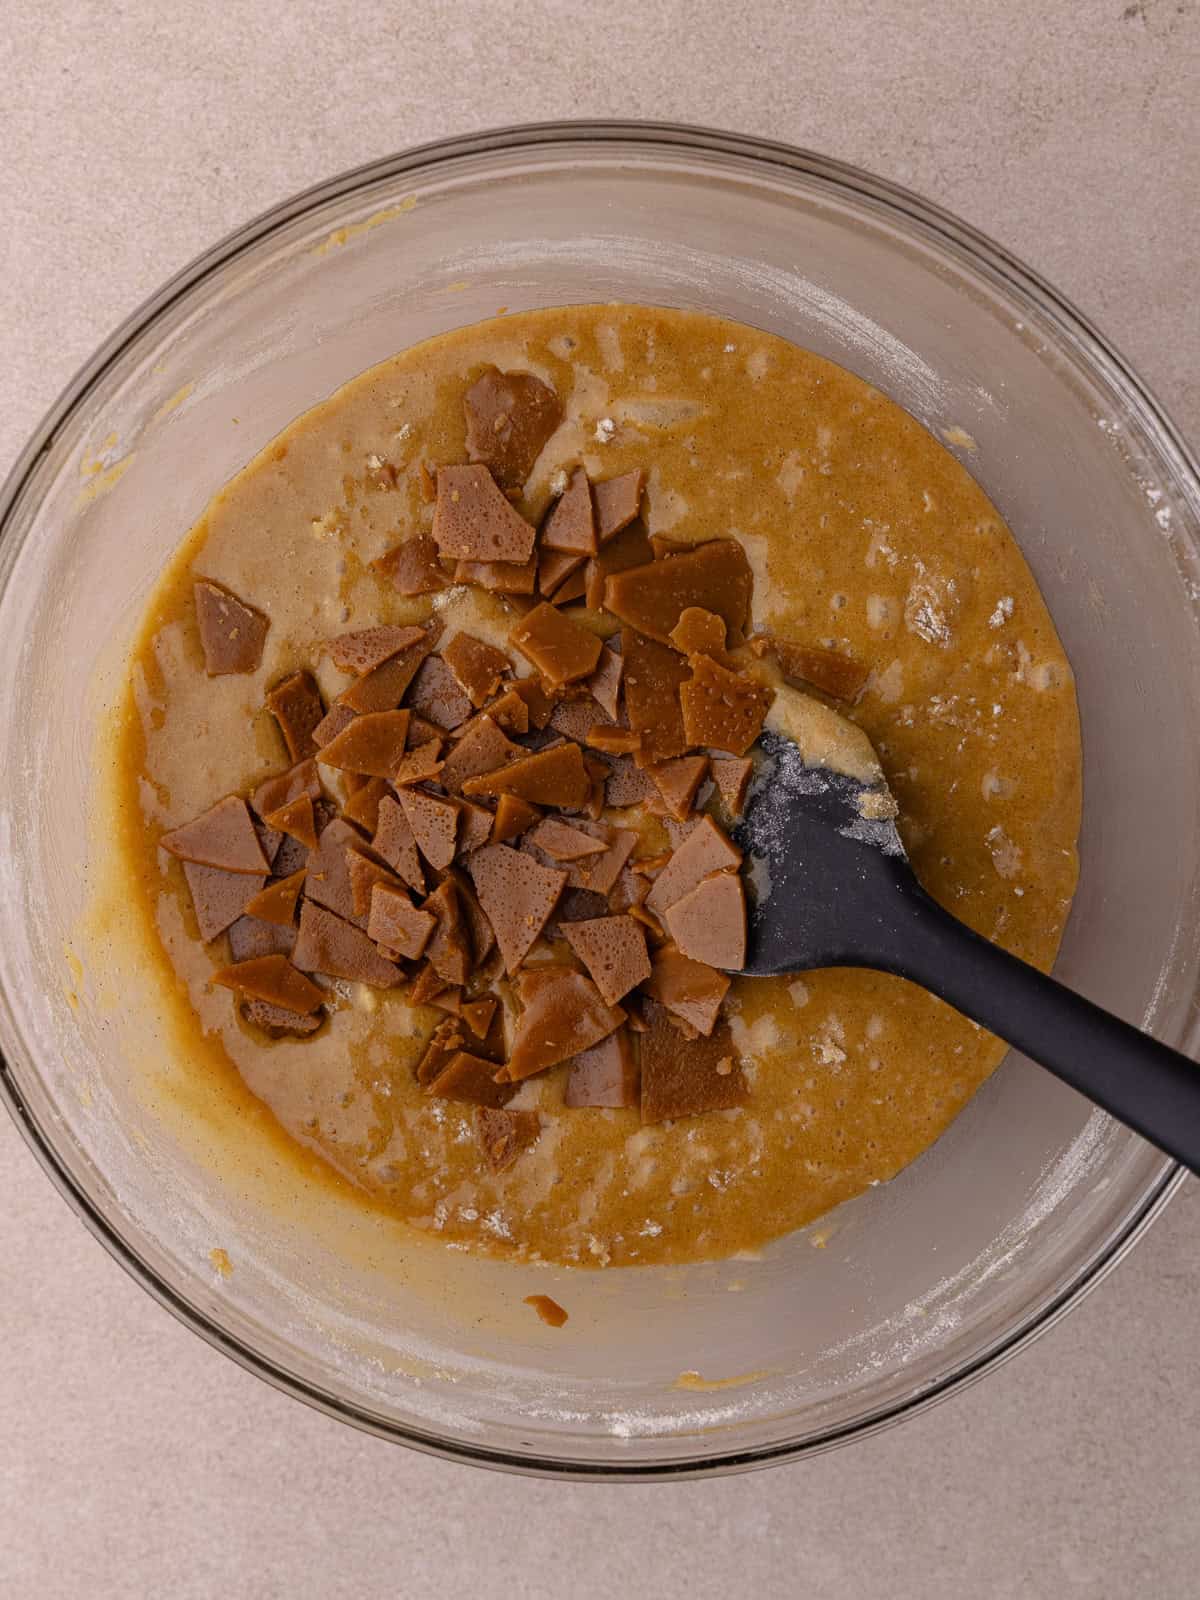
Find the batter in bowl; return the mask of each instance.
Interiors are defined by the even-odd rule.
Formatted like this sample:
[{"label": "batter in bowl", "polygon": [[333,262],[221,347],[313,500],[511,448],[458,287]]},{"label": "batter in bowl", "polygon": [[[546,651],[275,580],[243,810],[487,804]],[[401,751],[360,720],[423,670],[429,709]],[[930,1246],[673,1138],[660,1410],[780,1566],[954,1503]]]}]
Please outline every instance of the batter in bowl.
[{"label": "batter in bowl", "polygon": [[[674,914],[654,888],[695,826],[724,838],[737,807],[737,749],[709,742],[652,762],[630,726],[651,582],[619,577],[735,541],[748,610],[710,583],[680,634],[651,642],[677,664],[674,687],[725,672],[806,705],[835,707],[870,736],[899,806],[899,829],[921,883],[967,924],[1042,968],[1052,963],[1074,892],[1080,797],[1080,739],[1071,672],[1031,574],[998,514],[963,467],[905,412],[846,371],[761,331],[695,313],[612,304],[527,312],[445,334],[375,367],[298,420],[214,499],[161,578],[135,644],[118,750],[126,872],[162,953],[164,1003],[187,1014],[192,1068],[265,1105],[305,1159],[316,1152],[373,1204],[460,1247],[582,1266],[683,1262],[755,1249],[902,1169],[934,1141],[996,1065],[1005,1047],[926,993],[888,975],[830,969],[791,980],[734,979],[712,1017],[696,1017],[660,974],[665,952],[707,939],[714,917]],[[611,893],[552,905],[515,970],[503,949],[487,957],[501,1010],[466,1021],[481,963],[448,989],[430,964],[439,903],[420,924],[421,897],[378,845],[380,818],[425,815],[417,795],[457,811],[479,842],[452,862],[464,917],[485,897],[487,851],[508,850],[579,889],[601,852],[578,837],[634,836]],[[556,1019],[536,1026],[537,969],[571,969],[590,1008],[597,953],[561,929],[617,911],[637,926],[655,973],[614,999],[628,1053],[602,1085],[571,1057],[539,1069],[528,1039],[553,1036]],[[592,791],[521,814],[484,772],[454,787],[409,765],[407,785],[327,762],[369,731],[387,763],[450,761],[491,707],[517,766],[539,751],[578,749]],[[483,476],[515,512],[513,524],[489,501],[489,528],[538,528],[533,582],[454,553]],[[359,856],[360,933],[374,922],[379,982],[337,973],[351,890],[298,837],[323,826]],[[431,1035],[471,1058],[521,1067],[500,1094],[446,1097],[447,1054],[430,1056]],[[236,969],[268,951],[309,988],[287,991],[311,1032],[288,1029]],[[708,1073],[696,1110],[645,1063],[664,1038]],[[216,860],[236,864],[279,922],[221,909]],[[287,781],[320,713],[317,797]],[[414,648],[422,658],[376,724],[396,663]],[[490,901],[502,943],[512,888],[504,874]],[[609,641],[596,666],[570,662],[582,636]],[[548,685],[554,710],[542,729],[522,721]],[[425,896],[439,892],[444,870],[419,851]],[[735,894],[736,863],[716,862],[717,896]],[[595,551],[573,555],[579,517],[594,530]]]}]

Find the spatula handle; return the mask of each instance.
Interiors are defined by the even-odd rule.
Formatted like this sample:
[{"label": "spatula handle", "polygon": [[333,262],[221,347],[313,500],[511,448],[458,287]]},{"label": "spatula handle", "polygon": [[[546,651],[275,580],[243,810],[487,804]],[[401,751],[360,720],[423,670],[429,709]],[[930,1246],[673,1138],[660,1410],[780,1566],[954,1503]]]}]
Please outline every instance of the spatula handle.
[{"label": "spatula handle", "polygon": [[911,978],[1051,1071],[1194,1172],[1200,1174],[1200,1065],[1114,1016],[965,927],[915,886],[905,898],[912,915],[881,931],[881,948],[872,964]]}]

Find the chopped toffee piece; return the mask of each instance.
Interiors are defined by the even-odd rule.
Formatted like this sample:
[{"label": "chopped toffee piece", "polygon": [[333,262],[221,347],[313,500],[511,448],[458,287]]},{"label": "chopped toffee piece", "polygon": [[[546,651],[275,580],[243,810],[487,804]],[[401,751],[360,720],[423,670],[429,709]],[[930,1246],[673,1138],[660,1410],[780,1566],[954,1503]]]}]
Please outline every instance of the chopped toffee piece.
[{"label": "chopped toffee piece", "polygon": [[649,888],[649,880],[627,867],[623,868],[608,896],[608,908],[611,913],[617,915],[627,912],[634,913],[641,907]]},{"label": "chopped toffee piece", "polygon": [[585,598],[587,590],[587,575],[585,570],[580,569],[566,578],[554,591],[551,601],[557,608]]},{"label": "chopped toffee piece", "polygon": [[[541,1131],[541,1120],[538,1112],[480,1107],[476,1114],[476,1128],[479,1142],[488,1163],[494,1173],[499,1173],[511,1167],[522,1153],[536,1143]],[[555,1308],[544,1318],[557,1327],[567,1320],[567,1314],[547,1297],[547,1305]],[[560,1321],[555,1321],[555,1314],[560,1314]]]},{"label": "chopped toffee piece", "polygon": [[542,1322],[557,1329],[564,1325],[568,1319],[568,1314],[563,1307],[551,1297],[539,1294],[524,1297],[524,1303],[534,1310]]},{"label": "chopped toffee piece", "polygon": [[610,764],[610,771],[605,783],[605,804],[614,809],[622,809],[651,800],[659,793],[649,772],[637,766],[634,760],[627,756],[617,756]]},{"label": "chopped toffee piece", "polygon": [[593,837],[555,817],[547,817],[529,832],[529,839],[543,851],[557,861],[572,862],[586,856],[603,853],[606,848],[605,840]]},{"label": "chopped toffee piece", "polygon": [[431,655],[423,663],[414,678],[406,700],[409,708],[445,731],[452,731],[464,723],[472,715],[472,706],[468,697],[461,689],[449,667],[440,655]]},{"label": "chopped toffee piece", "polygon": [[446,731],[414,710],[410,718],[407,746],[409,750],[414,750],[432,740],[442,740]]},{"label": "chopped toffee piece", "polygon": [[[446,875],[454,884],[458,894],[460,909],[469,932],[477,985],[482,984],[490,976],[480,971],[496,947],[495,934],[469,879],[461,869],[454,868]],[[493,977],[500,975],[498,967]]]},{"label": "chopped toffee piece", "polygon": [[495,815],[487,808],[466,800],[459,800],[458,805],[460,817],[457,854],[463,856],[483,846],[490,841]]},{"label": "chopped toffee piece", "polygon": [[737,816],[741,814],[753,770],[753,761],[749,757],[739,758],[718,758],[711,760],[711,773],[722,803],[731,816]]},{"label": "chopped toffee piece", "polygon": [[569,1059],[563,1102],[570,1108],[596,1107],[619,1108],[636,1106],[639,1102],[639,1073],[627,1027],[622,1026],[598,1044]]},{"label": "chopped toffee piece", "polygon": [[601,917],[594,920],[563,923],[562,930],[565,938],[588,971],[606,1004],[614,1005],[635,987],[650,977],[651,969],[643,930],[634,919],[626,915]]},{"label": "chopped toffee piece", "polygon": [[584,700],[565,700],[556,705],[550,721],[550,728],[567,738],[580,742],[586,740],[594,727],[603,724],[605,718],[597,704],[589,698]]},{"label": "chopped toffee piece", "polygon": [[640,468],[614,478],[601,481],[592,486],[599,543],[605,544],[634,521],[638,514],[645,481],[645,471]]},{"label": "chopped toffee piece", "polygon": [[360,677],[372,672],[399,653],[424,638],[424,630],[416,626],[380,625],[349,633],[329,641],[326,647],[329,656],[338,668]]},{"label": "chopped toffee piece", "polygon": [[731,983],[728,977],[707,964],[691,959],[673,946],[667,944],[654,954],[652,976],[645,982],[645,992],[702,1035],[712,1034],[721,1003]]},{"label": "chopped toffee piece", "polygon": [[666,928],[677,947],[687,957],[725,971],[740,971],[745,963],[746,929],[746,907],[742,880],[736,872],[727,871],[713,874],[703,879],[696,887],[666,908],[664,914]]},{"label": "chopped toffee piece", "polygon": [[729,671],[710,657],[701,655],[691,657],[692,677],[681,685],[679,693],[686,736],[689,744],[713,747],[741,757],[758,737],[774,696],[771,690],[746,674]]},{"label": "chopped toffee piece", "polygon": [[636,520],[607,542],[603,542],[600,552],[588,561],[586,600],[591,609],[598,610],[603,606],[606,581],[615,574],[653,561],[654,552],[643,524]]},{"label": "chopped toffee piece", "polygon": [[315,760],[310,758],[299,763],[287,771],[264,780],[254,791],[250,803],[254,811],[262,818],[306,794],[315,803],[321,799],[322,793],[320,780]]},{"label": "chopped toffee piece", "polygon": [[368,935],[375,942],[402,957],[414,960],[420,958],[435,927],[435,917],[425,909],[415,907],[406,891],[398,886],[379,881],[373,886],[369,903]]},{"label": "chopped toffee piece", "polygon": [[[432,1082],[457,1051],[462,1047],[464,1041],[461,1029],[456,1019],[448,1018],[435,1027],[427,1042],[425,1050],[415,1068],[415,1076],[418,1083],[424,1087]],[[413,1003],[424,1003],[417,1000],[414,993]]]},{"label": "chopped toffee piece", "polygon": [[460,986],[465,984],[470,974],[472,954],[469,941],[469,933],[464,924],[454,883],[447,877],[434,893],[427,897],[422,908],[436,918],[436,926],[426,952],[426,958],[437,974],[449,984]]},{"label": "chopped toffee piece", "polygon": [[421,866],[414,833],[400,804],[390,796],[380,801],[378,823],[372,842],[373,851],[394,870],[407,885],[423,895],[425,888],[425,876]]},{"label": "chopped toffee piece", "polygon": [[572,864],[569,869],[569,883],[575,887],[589,889],[598,894],[608,895],[638,842],[638,835],[631,830],[615,829],[593,822],[581,822],[576,825],[582,830],[606,842],[603,854],[588,857]]},{"label": "chopped toffee piece", "polygon": [[536,804],[569,808],[582,806],[588,799],[591,789],[591,781],[584,764],[582,752],[577,744],[565,743],[516,760],[501,769],[474,777],[463,784],[463,793],[469,795],[498,796],[506,793]]},{"label": "chopped toffee piece", "polygon": [[510,741],[487,713],[481,713],[473,719],[444,761],[439,781],[444,788],[453,793],[460,793],[468,780],[504,767],[511,762],[526,758],[522,747]]},{"label": "chopped toffee piece", "polygon": [[[641,745],[641,735],[628,729],[606,725],[595,725],[590,728],[585,736],[585,743],[591,748],[599,751],[603,754],[616,756],[628,754],[638,751]],[[653,794],[653,785],[647,793]],[[606,779],[611,776],[611,767]]]},{"label": "chopped toffee piece", "polygon": [[377,827],[379,807],[383,799],[390,794],[389,784],[382,778],[367,779],[347,773],[343,776],[348,788],[352,782],[361,785],[350,794],[342,813],[345,819],[354,823],[368,833],[373,833]]},{"label": "chopped toffee piece", "polygon": [[399,791],[399,800],[419,850],[432,867],[440,871],[449,866],[455,856],[459,816],[458,808],[453,801],[416,789],[406,788]]},{"label": "chopped toffee piece", "polygon": [[529,829],[538,821],[542,814],[539,809],[514,795],[501,794],[498,800],[490,842],[498,844],[515,837]]},{"label": "chopped toffee piece", "polygon": [[233,873],[266,875],[269,865],[265,857],[245,801],[239,796],[229,795],[191,822],[164,834],[159,842],[162,848],[183,860]]},{"label": "chopped toffee piece", "polygon": [[238,598],[225,588],[207,579],[197,579],[193,586],[195,613],[208,676],[255,672],[260,665],[269,623],[267,617]]},{"label": "chopped toffee piece", "polygon": [[492,1024],[499,1001],[493,996],[487,996],[474,1001],[464,1003],[461,1008],[462,1019],[477,1039],[486,1040]]},{"label": "chopped toffee piece", "polygon": [[664,814],[661,819],[664,831],[666,832],[671,851],[678,850],[691,833],[701,824],[703,818],[698,815],[694,815],[681,822]]},{"label": "chopped toffee piece", "polygon": [[708,770],[709,760],[707,756],[684,756],[660,763],[650,768],[649,772],[662,798],[663,803],[672,816],[681,821],[686,819],[691,811],[698,790]]},{"label": "chopped toffee piece", "polygon": [[346,847],[346,859],[353,914],[358,919],[367,917],[371,908],[373,891],[376,885],[382,884],[391,888],[400,889],[397,878],[389,869],[367,855],[364,850],[351,845]]},{"label": "chopped toffee piece", "polygon": [[348,858],[349,850],[361,851],[365,844],[363,835],[340,816],[327,825],[320,835],[317,848],[309,854],[304,890],[307,901],[314,901],[348,921],[365,926],[365,917],[355,914]]},{"label": "chopped toffee piece", "polygon": [[474,584],[491,593],[500,594],[533,595],[537,591],[538,561],[536,553],[526,561],[518,563],[497,561],[457,561],[455,569],[455,582],[461,584]]},{"label": "chopped toffee piece", "polygon": [[496,724],[507,732],[520,735],[528,732],[530,724],[529,708],[527,703],[514,689],[510,689],[489,704],[486,709],[488,714]]},{"label": "chopped toffee piece", "polygon": [[473,853],[466,864],[482,907],[492,926],[509,974],[514,973],[548,920],[567,879],[566,871],[547,868],[528,855],[503,844],[492,844]]},{"label": "chopped toffee piece", "polygon": [[338,696],[338,702],[360,713],[394,710],[404,697],[421,664],[433,649],[440,633],[440,624],[431,624],[421,631],[421,637],[360,678]]},{"label": "chopped toffee piece", "polygon": [[862,689],[869,674],[869,668],[854,658],[837,651],[819,647],[805,646],[771,635],[760,635],[750,641],[750,647],[756,656],[772,655],[775,659],[786,682],[798,688],[815,688],[833,698],[845,701],[854,700]]},{"label": "chopped toffee piece", "polygon": [[726,641],[726,624],[724,618],[710,611],[697,607],[688,607],[681,612],[679,620],[670,633],[670,642],[684,655],[707,654],[723,661]]},{"label": "chopped toffee piece", "polygon": [[299,969],[382,988],[393,987],[403,979],[401,969],[393,962],[383,957],[364,931],[307,898],[302,904],[299,935],[293,953],[293,962]]},{"label": "chopped toffee piece", "polygon": [[256,998],[243,999],[240,1010],[245,1021],[258,1028],[272,1038],[279,1038],[290,1035],[301,1036],[311,1035],[320,1028],[324,1019],[321,1014],[304,1015]]},{"label": "chopped toffee piece", "polygon": [[413,1005],[435,1005],[451,986],[426,962],[421,968],[411,988],[409,998]]},{"label": "chopped toffee piece", "polygon": [[289,876],[272,882],[246,903],[245,914],[273,924],[290,927],[293,923],[305,876],[303,868]]},{"label": "chopped toffee piece", "polygon": [[459,1049],[427,1086],[426,1092],[432,1097],[481,1106],[500,1107],[517,1091],[512,1083],[495,1081],[496,1063]]},{"label": "chopped toffee piece", "polygon": [[727,1023],[720,1023],[709,1036],[687,1041],[659,1005],[649,1002],[646,1007],[647,1028],[640,1040],[641,1070],[641,1120],[646,1124],[734,1108],[747,1103],[749,1093]]},{"label": "chopped toffee piece", "polygon": [[555,391],[533,375],[525,372],[501,372],[490,365],[466,392],[463,402],[469,460],[484,463],[504,487],[519,488],[526,480],[544,446],[563,418],[562,405]]},{"label": "chopped toffee piece", "polygon": [[316,848],[317,836],[312,796],[304,793],[267,815],[263,820],[268,826],[297,840],[309,849]]},{"label": "chopped toffee piece", "polygon": [[714,613],[725,621],[731,642],[738,642],[748,621],[753,583],[752,571],[742,545],[735,540],[717,538],[687,552],[617,573],[605,582],[604,605],[628,625],[660,641],[668,642],[684,611],[693,606]]},{"label": "chopped toffee piece", "polygon": [[183,861],[183,871],[191,896],[201,940],[206,943],[220,935],[243,914],[246,904],[263,887],[265,874],[251,876]]},{"label": "chopped toffee piece", "polygon": [[296,941],[295,926],[283,926],[265,921],[257,917],[242,915],[229,925],[228,940],[231,961],[238,963],[269,955],[279,954],[290,957]]},{"label": "chopped toffee piece", "polygon": [[430,534],[419,533],[408,539],[371,564],[382,579],[390,580],[399,594],[409,596],[438,592],[446,588],[450,581],[439,562],[437,545]]},{"label": "chopped toffee piece", "polygon": [[607,716],[615,721],[618,717],[620,692],[624,665],[622,656],[608,645],[603,645],[596,670],[583,682],[585,687]]},{"label": "chopped toffee piece", "polygon": [[556,700],[535,677],[515,681],[511,687],[511,692],[518,695],[524,700],[528,710],[531,728],[538,730],[546,728],[553,711]]},{"label": "chopped toffee piece", "polygon": [[212,982],[304,1016],[313,1012],[322,1004],[323,992],[282,955],[274,954],[236,963],[213,974]]},{"label": "chopped toffee piece", "polygon": [[627,627],[621,631],[625,698],[630,728],[641,735],[641,746],[637,761],[640,766],[672,759],[684,753],[688,747],[679,696],[681,684],[688,678],[688,667],[676,651]]},{"label": "chopped toffee piece", "polygon": [[527,564],[533,554],[537,530],[513,508],[485,466],[477,465],[439,467],[437,478],[437,496],[432,533],[442,558],[465,562]]},{"label": "chopped toffee piece", "polygon": [[712,873],[740,867],[742,855],[717,825],[707,816],[702,818],[679,847],[675,849],[668,864],[656,879],[647,900],[649,909],[661,917],[670,906],[694,889],[701,881]]},{"label": "chopped toffee piece", "polygon": [[355,774],[386,779],[395,772],[404,756],[410,713],[407,709],[360,714],[320,752],[321,763]]},{"label": "chopped toffee piece", "polygon": [[543,549],[538,558],[538,591],[547,599],[554,597],[570,578],[584,568],[587,557],[563,551]]},{"label": "chopped toffee piece", "polygon": [[510,640],[549,684],[557,686],[591,676],[599,661],[602,642],[597,636],[557,610],[553,605],[543,602],[532,609],[511,631]]},{"label": "chopped toffee piece", "polygon": [[526,971],[518,981],[518,992],[523,1009],[518,1020],[512,1051],[505,1072],[509,1082],[518,1082],[585,1050],[613,1032],[626,1019],[623,1009],[606,1004],[591,979],[566,967]]},{"label": "chopped toffee piece", "polygon": [[594,554],[598,545],[591,490],[586,471],[581,467],[575,469],[567,488],[551,509],[542,527],[541,544],[546,550],[563,552],[581,557]]},{"label": "chopped toffee piece", "polygon": [[392,777],[392,781],[397,787],[436,780],[442,769],[443,763],[441,757],[442,741],[440,737],[428,740],[424,743],[406,752]]},{"label": "chopped toffee piece", "polygon": [[475,709],[481,707],[496,693],[503,678],[512,673],[512,664],[507,655],[496,647],[467,633],[459,633],[439,652]]},{"label": "chopped toffee piece", "polygon": [[292,674],[273,688],[266,696],[266,705],[278,723],[292,761],[297,762],[312,756],[318,749],[313,735],[325,717],[325,710],[317,684],[310,673],[302,671]]}]

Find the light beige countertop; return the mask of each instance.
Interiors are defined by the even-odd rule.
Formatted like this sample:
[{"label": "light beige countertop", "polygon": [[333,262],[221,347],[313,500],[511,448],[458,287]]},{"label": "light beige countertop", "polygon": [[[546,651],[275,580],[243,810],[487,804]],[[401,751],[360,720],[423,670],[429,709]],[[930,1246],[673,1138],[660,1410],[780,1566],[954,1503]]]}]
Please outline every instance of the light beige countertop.
[{"label": "light beige countertop", "polygon": [[[1072,297],[1134,362],[1193,441],[1200,439],[1200,205],[1200,7],[1192,0],[1004,0],[815,4],[522,0],[391,0],[217,0],[175,8],[138,0],[51,0],[26,24],[11,5],[0,28],[7,73],[0,122],[4,274],[0,278],[0,465],[9,463],[62,385],[112,326],[204,246],[295,189],[399,147],[487,125],[562,116],[648,116],[714,124],[810,146],[909,185],[995,236]],[[435,1462],[362,1436],[281,1396],[222,1358],[150,1302],[70,1215],[6,1118],[0,1116],[0,1593],[20,1599],[128,1597],[493,1597],[802,1595],[817,1600],[1020,1600],[1068,1595],[1189,1600],[1200,1591],[1200,1193],[1193,1181],[1130,1258],[1055,1331],[971,1390],[890,1432],[807,1463],[734,1479],[676,1486],[598,1487],[521,1480]]]}]

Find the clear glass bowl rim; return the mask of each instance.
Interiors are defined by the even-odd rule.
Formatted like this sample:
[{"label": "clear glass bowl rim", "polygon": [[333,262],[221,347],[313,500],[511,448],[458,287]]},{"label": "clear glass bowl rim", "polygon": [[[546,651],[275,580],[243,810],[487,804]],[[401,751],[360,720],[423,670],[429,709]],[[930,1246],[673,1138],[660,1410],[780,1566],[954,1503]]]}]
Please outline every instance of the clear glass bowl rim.
[{"label": "clear glass bowl rim", "polygon": [[[1151,390],[1099,330],[1058,290],[988,236],[915,193],[851,165],[799,147],[707,127],[656,121],[566,120],[508,126],[430,142],[352,169],[288,198],[231,233],[178,272],[116,328],[71,380],[36,429],[0,489],[0,542],[11,537],[11,514],[57,432],[129,346],[165,311],[253,244],[312,209],[375,183],[468,157],[581,144],[682,150],[694,157],[729,155],[817,180],[829,190],[918,226],[1008,292],[1035,305],[1083,359],[1117,389],[1178,476],[1192,479],[1192,494],[1200,499],[1200,464]],[[1186,1172],[1179,1164],[1165,1167],[1122,1227],[1051,1303],[920,1395],[805,1441],[708,1457],[702,1462],[573,1464],[567,1460],[519,1456],[399,1426],[309,1385],[235,1338],[184,1298],[117,1235],[102,1212],[72,1178],[22,1094],[6,1061],[0,1055],[0,1095],[32,1152],[64,1198],[113,1258],[161,1305],[216,1349],[278,1389],[367,1432],[443,1458],[525,1474],[580,1480],[679,1480],[747,1470],[819,1452],[874,1433],[957,1392],[1031,1343],[1074,1307],[1120,1262],[1182,1184]]]}]

